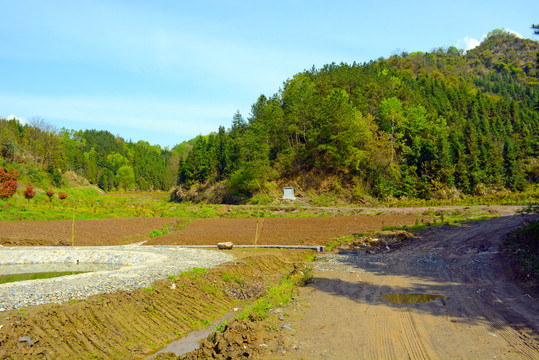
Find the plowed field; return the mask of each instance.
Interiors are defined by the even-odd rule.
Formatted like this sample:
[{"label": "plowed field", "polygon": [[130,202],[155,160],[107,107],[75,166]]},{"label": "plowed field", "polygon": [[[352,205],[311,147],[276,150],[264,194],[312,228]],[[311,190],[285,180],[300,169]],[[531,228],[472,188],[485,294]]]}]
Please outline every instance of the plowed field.
[{"label": "plowed field", "polygon": [[[277,245],[322,245],[332,238],[371,231],[387,226],[413,225],[417,220],[428,221],[428,217],[412,215],[378,215],[380,216],[325,217],[244,219],[198,219],[187,224],[183,229],[150,239],[148,235],[154,230],[162,229],[163,225],[181,223],[185,219],[169,218],[141,218],[121,219],[75,220],[75,245],[82,246],[119,245],[148,240],[147,245],[215,245],[219,242],[230,241],[236,244],[254,244],[258,224],[258,244]],[[8,221],[0,222],[0,245],[71,245],[72,221],[62,220],[60,221]]]},{"label": "plowed field", "polygon": [[[172,218],[129,218],[121,219],[75,220],[75,245],[80,246],[111,245],[121,245],[145,240],[151,231],[155,229],[161,229],[166,223],[173,223],[178,219]],[[72,231],[72,220],[59,220],[57,221],[0,221],[0,244],[7,246],[16,246],[39,245],[49,246],[64,245],[71,245]]]},{"label": "plowed field", "polygon": [[[394,226],[413,225],[418,217],[413,215],[380,215],[378,216],[321,217],[291,218],[276,218],[254,219],[202,219],[194,221],[186,226],[183,230],[157,237],[147,242],[148,245],[184,245],[188,244],[197,245],[213,245],[223,241],[230,241],[236,244],[249,245],[254,244],[258,224],[258,245],[323,245],[332,238],[351,235],[379,229],[385,226]],[[428,217],[420,217],[426,221]]]}]

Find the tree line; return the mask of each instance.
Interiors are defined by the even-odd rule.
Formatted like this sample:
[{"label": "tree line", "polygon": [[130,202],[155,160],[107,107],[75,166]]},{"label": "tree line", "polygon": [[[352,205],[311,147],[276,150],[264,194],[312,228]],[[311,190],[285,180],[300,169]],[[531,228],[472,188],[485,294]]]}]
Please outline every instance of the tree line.
[{"label": "tree line", "polygon": [[76,131],[63,128],[59,130],[40,118],[31,119],[28,124],[23,124],[17,119],[0,119],[0,166],[17,169],[29,182],[40,185],[47,177],[52,185],[59,187],[64,186],[66,173],[73,172],[106,191],[117,190],[167,190],[176,183],[178,157],[177,153],[143,141],[134,142],[128,141],[107,131],[90,130]]}]

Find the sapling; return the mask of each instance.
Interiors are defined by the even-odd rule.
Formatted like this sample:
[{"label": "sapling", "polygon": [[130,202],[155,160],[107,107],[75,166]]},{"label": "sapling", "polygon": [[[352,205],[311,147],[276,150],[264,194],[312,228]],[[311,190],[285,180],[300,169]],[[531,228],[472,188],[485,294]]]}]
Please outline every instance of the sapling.
[{"label": "sapling", "polygon": [[50,202],[52,202],[52,198],[54,195],[54,191],[51,189],[49,189],[46,193],[47,197],[48,197]]}]

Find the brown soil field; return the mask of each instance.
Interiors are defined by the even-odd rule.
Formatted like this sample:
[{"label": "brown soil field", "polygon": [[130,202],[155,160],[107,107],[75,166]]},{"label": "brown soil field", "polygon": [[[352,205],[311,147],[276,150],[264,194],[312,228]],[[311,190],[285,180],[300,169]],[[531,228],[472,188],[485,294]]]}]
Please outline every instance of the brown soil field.
[{"label": "brown soil field", "polygon": [[[230,241],[238,245],[253,245],[257,230],[257,219],[251,218],[215,219],[197,219],[187,224],[183,229],[151,239],[147,238],[152,230],[160,229],[166,224],[177,224],[187,220],[175,218],[128,218],[118,219],[75,220],[75,245],[80,246],[120,245],[147,240],[146,245],[215,245],[219,242]],[[332,238],[351,235],[379,229],[385,226],[394,226],[413,225],[417,220],[430,221],[430,217],[411,215],[380,215],[374,216],[307,217],[297,218],[259,218],[258,223],[258,245],[323,245]],[[0,245],[9,246],[19,246],[40,245],[44,246],[71,245],[72,221],[67,220],[57,221],[0,221]]]},{"label": "brown soil field", "polygon": [[[176,222],[177,218],[128,218],[124,219],[75,220],[75,246],[107,245],[121,245],[146,240],[148,235],[152,230],[161,229],[163,225]],[[71,245],[72,231],[72,220],[59,220],[57,221],[0,221],[0,245],[9,246],[18,246],[41,245],[46,246]]]},{"label": "brown soil field", "polygon": [[[323,245],[333,238],[345,236],[377,230],[385,226],[395,226],[412,225],[417,221],[429,221],[430,217],[411,215],[381,215],[377,216],[351,216],[329,217],[279,218],[259,218],[258,223],[258,245]],[[220,242],[229,241],[239,245],[254,245],[255,235],[257,231],[257,219],[250,218],[248,219],[199,219],[190,223],[182,230],[151,239],[144,245],[214,245]]]}]

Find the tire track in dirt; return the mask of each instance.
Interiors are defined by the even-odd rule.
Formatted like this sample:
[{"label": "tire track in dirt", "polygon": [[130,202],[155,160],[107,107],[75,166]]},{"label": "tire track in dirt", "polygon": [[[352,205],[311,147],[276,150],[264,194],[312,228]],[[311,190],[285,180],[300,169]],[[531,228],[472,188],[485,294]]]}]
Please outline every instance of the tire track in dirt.
[{"label": "tire track in dirt", "polygon": [[375,321],[376,327],[369,337],[371,341],[369,341],[370,346],[367,352],[372,354],[372,359],[388,359],[395,358],[395,354],[392,342],[391,343],[390,327],[389,320],[386,312],[382,311],[379,307],[376,307],[373,317],[379,321]]},{"label": "tire track in dirt", "polygon": [[424,345],[417,333],[412,317],[410,313],[410,309],[405,305],[399,305],[397,311],[399,316],[400,334],[401,334],[400,339],[404,348],[406,351],[409,359],[426,360],[431,359],[428,355]]},{"label": "tire track in dirt", "polygon": [[[478,302],[475,297],[471,297],[477,309],[481,309],[480,313],[489,326],[497,330],[495,334],[499,334],[513,349],[522,354],[529,359],[537,359],[539,352],[539,344],[527,336],[518,332],[507,324],[511,323],[502,317],[502,313],[498,308],[496,312],[488,304],[485,307],[486,301]],[[491,300],[498,301],[500,299],[494,299],[490,293]]]}]

